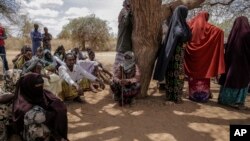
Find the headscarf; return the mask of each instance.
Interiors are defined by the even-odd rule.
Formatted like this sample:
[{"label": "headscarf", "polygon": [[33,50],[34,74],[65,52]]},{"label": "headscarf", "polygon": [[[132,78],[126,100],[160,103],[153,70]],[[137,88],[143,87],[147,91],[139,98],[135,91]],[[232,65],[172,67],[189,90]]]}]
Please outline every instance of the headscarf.
[{"label": "headscarf", "polygon": [[18,83],[20,91],[19,91],[20,93],[29,103],[34,104],[40,105],[44,105],[43,90],[43,86],[44,81],[41,75],[36,73],[30,73],[26,75],[22,76]]},{"label": "headscarf", "polygon": [[188,42],[185,52],[185,72],[189,77],[201,79],[199,78],[209,78],[214,77],[225,72],[224,61],[224,46],[223,48],[224,40],[224,35],[222,30],[215,26],[209,23],[208,22],[209,15],[208,12],[202,11],[196,16],[188,22],[190,28],[192,32],[192,39]]},{"label": "headscarf", "polygon": [[29,72],[33,72],[37,65],[45,66],[43,65],[45,65],[43,61],[40,59],[37,58],[35,59],[30,60],[24,64],[23,69],[21,74],[23,75]]},{"label": "headscarf", "polygon": [[[55,56],[59,57],[61,60],[64,60],[65,55],[65,49],[63,45],[59,45],[61,46],[57,46],[59,47],[55,50],[54,55]],[[64,50],[64,52],[62,53],[58,52],[61,50]]]},{"label": "headscarf", "polygon": [[226,78],[224,86],[226,87],[235,88],[243,88],[247,87],[249,82],[250,82],[250,27],[248,19],[244,16],[239,16],[241,17],[236,18],[231,31],[229,35],[227,44],[225,48],[225,53],[226,73]]},{"label": "headscarf", "polygon": [[123,3],[124,8],[125,7],[129,5],[130,5],[130,0],[124,0]]},{"label": "headscarf", "polygon": [[[128,51],[124,53],[124,58],[123,68],[126,73],[129,73],[135,66],[135,60],[134,53],[132,51]],[[127,56],[131,57],[130,58],[130,59],[125,58]]]},{"label": "headscarf", "polygon": [[[44,52],[44,60],[49,62],[52,63],[53,63],[53,57],[50,50],[49,49],[45,49]],[[50,58],[48,56],[49,54]]]},{"label": "headscarf", "polygon": [[188,13],[188,9],[186,6],[182,5],[176,7],[171,18],[167,35],[166,36],[165,42],[162,45],[158,52],[158,57],[153,78],[156,80],[162,81],[164,79],[165,73],[167,69],[168,64],[173,55],[174,51],[178,44],[178,43],[182,43],[186,42],[190,39],[191,35],[190,29],[189,28],[186,22],[186,20]]}]

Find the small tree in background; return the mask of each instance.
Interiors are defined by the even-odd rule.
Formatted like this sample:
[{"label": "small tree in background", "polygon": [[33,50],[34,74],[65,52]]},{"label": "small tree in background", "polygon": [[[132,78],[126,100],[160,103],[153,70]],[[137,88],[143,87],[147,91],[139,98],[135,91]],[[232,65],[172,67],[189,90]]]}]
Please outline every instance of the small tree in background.
[{"label": "small tree in background", "polygon": [[70,21],[69,24],[68,24],[64,26],[62,31],[61,32],[58,36],[58,38],[62,38],[67,39],[69,38],[79,46],[84,51],[87,44],[92,48],[99,50],[106,47],[109,40],[110,39],[109,28],[106,22],[107,21],[102,20],[99,18],[95,17],[95,15],[89,15],[89,16],[77,18]]}]

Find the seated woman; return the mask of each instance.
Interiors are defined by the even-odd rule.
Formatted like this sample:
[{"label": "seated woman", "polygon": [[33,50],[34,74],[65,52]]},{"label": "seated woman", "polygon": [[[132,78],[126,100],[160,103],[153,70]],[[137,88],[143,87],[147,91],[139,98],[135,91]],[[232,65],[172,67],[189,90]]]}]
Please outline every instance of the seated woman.
[{"label": "seated woman", "polygon": [[24,66],[22,73],[23,74],[30,72],[32,72],[37,73],[42,75],[44,82],[44,89],[45,89],[51,92],[55,95],[58,96],[60,92],[61,94],[62,88],[61,84],[62,82],[62,81],[58,75],[49,69],[49,67],[45,67],[44,61],[40,59],[35,59],[28,61]]},{"label": "seated woman", "polygon": [[32,57],[32,52],[31,47],[26,46],[24,49],[24,54],[20,55],[18,59],[15,61],[14,65],[14,69],[22,69],[22,68],[25,63],[25,62],[29,61]]},{"label": "seated woman", "polygon": [[13,132],[18,135],[20,135],[25,141],[38,140],[45,140],[49,138],[58,141],[63,141],[67,140],[67,111],[66,107],[61,100],[56,97],[50,92],[43,89],[44,82],[41,75],[36,73],[27,73],[19,79],[17,86],[17,91],[15,92],[15,96],[13,102]]},{"label": "seated woman", "polygon": [[113,91],[115,99],[119,101],[120,106],[123,106],[123,104],[131,104],[131,103],[133,99],[140,91],[140,72],[138,67],[135,63],[135,58],[133,52],[129,51],[128,51],[124,53],[124,60],[123,64],[120,65],[120,69],[116,69],[115,72],[112,84],[111,85],[111,90]]},{"label": "seated woman", "polygon": [[14,59],[12,59],[12,63],[15,64],[15,63],[21,55],[23,55],[26,47],[28,46],[24,45],[21,49],[19,54],[16,55]]}]

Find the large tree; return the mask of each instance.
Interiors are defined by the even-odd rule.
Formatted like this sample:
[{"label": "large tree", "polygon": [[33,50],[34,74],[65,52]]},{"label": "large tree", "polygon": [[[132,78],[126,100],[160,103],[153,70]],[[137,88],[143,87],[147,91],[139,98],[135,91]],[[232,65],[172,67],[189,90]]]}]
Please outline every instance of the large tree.
[{"label": "large tree", "polygon": [[[131,0],[131,4],[134,17],[134,28],[132,37],[133,43],[133,48],[137,58],[137,61],[141,71],[141,82],[142,86],[140,98],[147,96],[147,92],[151,78],[157,52],[160,45],[161,41],[162,22],[169,17],[172,13],[176,6],[181,5],[186,5],[191,11],[189,12],[195,14],[201,10],[208,10],[214,21],[227,21],[231,18],[241,15],[249,16],[250,10],[249,11],[250,4],[249,0],[137,0]],[[165,3],[162,5],[162,1]]]},{"label": "large tree", "polygon": [[133,48],[136,55],[138,64],[141,71],[141,93],[140,97],[144,97],[147,96],[147,92],[148,88],[151,78],[157,51],[159,47],[161,40],[161,26],[164,19],[168,18],[173,10],[176,6],[181,4],[186,5],[190,9],[194,8],[200,5],[205,0],[182,0],[172,1],[166,4],[162,5],[162,0],[131,0],[131,3],[134,20],[132,39],[133,41]]},{"label": "large tree", "polygon": [[61,38],[70,38],[79,45],[80,45],[83,50],[85,49],[86,44],[89,44],[89,46],[96,49],[100,49],[107,45],[107,43],[109,40],[110,39],[109,28],[106,22],[106,21],[103,20],[97,17],[94,16],[96,15],[89,15],[89,16],[77,18],[70,21],[69,24],[65,25],[62,30],[58,37]]}]

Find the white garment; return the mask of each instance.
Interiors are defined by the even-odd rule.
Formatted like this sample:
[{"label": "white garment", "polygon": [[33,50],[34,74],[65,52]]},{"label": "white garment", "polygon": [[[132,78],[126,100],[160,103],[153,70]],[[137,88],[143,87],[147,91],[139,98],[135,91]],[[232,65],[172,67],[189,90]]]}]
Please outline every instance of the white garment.
[{"label": "white garment", "polygon": [[97,78],[91,74],[89,73],[80,66],[81,65],[75,64],[73,68],[73,69],[72,73],[68,68],[69,67],[64,66],[60,66],[59,69],[59,76],[69,84],[71,85],[75,84],[79,81],[84,78],[88,79],[92,81],[95,81]]},{"label": "white garment", "polygon": [[78,60],[77,63],[78,64],[84,69],[88,72],[90,73],[94,73],[93,72],[96,66],[98,66],[98,62],[94,61],[91,61],[87,59],[85,60]]}]

